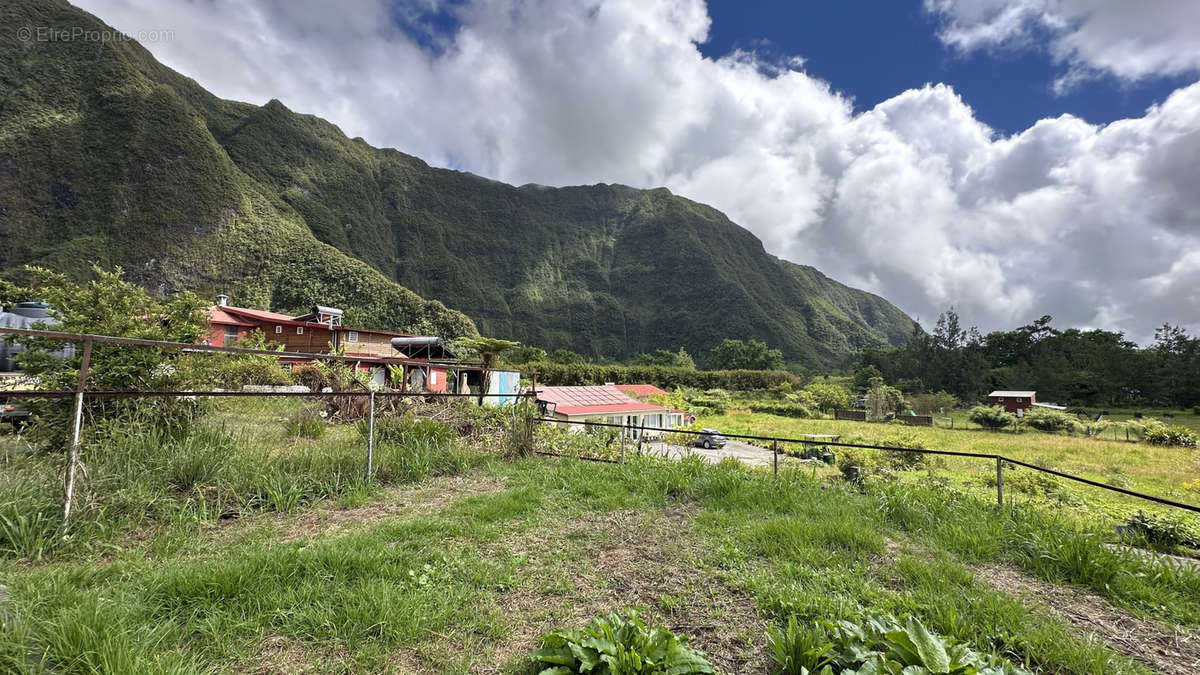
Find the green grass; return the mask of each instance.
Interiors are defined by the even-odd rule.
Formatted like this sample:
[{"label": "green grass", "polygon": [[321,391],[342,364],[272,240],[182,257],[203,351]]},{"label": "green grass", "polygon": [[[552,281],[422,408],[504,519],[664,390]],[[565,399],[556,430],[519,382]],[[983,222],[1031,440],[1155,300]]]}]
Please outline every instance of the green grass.
[{"label": "green grass", "polygon": [[[490,666],[532,615],[506,611],[522,594],[562,594],[563,611],[579,602],[571,591],[539,586],[548,578],[587,578],[599,586],[609,583],[589,554],[594,537],[554,536],[617,509],[643,514],[644,523],[680,506],[696,510],[691,524],[676,532],[693,557],[683,558],[726,592],[748,594],[765,620],[850,618],[877,611],[918,615],[930,628],[1037,668],[1062,672],[1145,672],[1144,668],[1098,644],[1081,639],[1062,620],[987,587],[972,574],[970,565],[981,560],[1005,560],[1045,577],[1092,587],[1107,583],[1112,599],[1138,612],[1194,627],[1200,620],[1200,589],[1194,576],[1163,578],[1137,560],[1109,557],[1085,567],[1062,552],[1076,548],[1097,555],[1097,543],[1076,532],[1031,543],[1026,553],[988,542],[996,535],[1014,541],[1056,525],[1027,514],[1004,514],[970,501],[927,514],[941,496],[917,490],[901,502],[889,493],[869,494],[823,489],[803,472],[786,472],[777,480],[738,466],[642,459],[620,466],[540,459],[486,465],[473,476],[501,478],[507,490],[456,500],[433,514],[393,517],[345,534],[317,534],[285,544],[270,528],[257,528],[253,537],[214,545],[203,540],[163,557],[126,556],[111,562],[61,560],[5,573],[16,604],[0,641],[0,663],[18,672],[35,670],[33,663],[69,672],[116,670],[164,672],[235,671],[260,662],[264,641],[278,641],[321,670],[394,668],[402,662],[435,673]],[[622,530],[619,539],[672,536],[666,530]],[[914,542],[903,555],[887,556],[887,540]],[[551,555],[539,555],[529,537],[552,538]],[[519,670],[520,656],[507,653],[499,666]],[[1044,568],[1034,560],[1057,557],[1064,560]],[[660,601],[680,604],[679,590]],[[765,633],[756,637],[756,648],[765,649]]]},{"label": "green grass", "polygon": [[[274,399],[268,404],[225,402],[191,433],[177,439],[134,434],[87,455],[93,495],[69,544],[0,559],[0,672],[238,672],[263,668],[271,670],[463,672],[484,669],[520,672],[540,633],[582,625],[592,616],[636,605],[650,620],[689,634],[731,673],[766,664],[766,628],[794,616],[804,621],[914,614],[931,629],[1039,670],[1069,673],[1148,672],[1145,667],[1082,635],[1059,616],[989,587],[974,570],[981,565],[1006,565],[1048,582],[1092,590],[1133,614],[1173,626],[1200,627],[1200,575],[1107,549],[1102,528],[1031,505],[1004,508],[929,479],[870,484],[861,492],[826,476],[786,466],[778,477],[731,462],[717,464],[632,457],[624,466],[535,457],[507,462],[423,424],[397,423],[398,434],[377,448],[380,471],[371,485],[362,480],[362,442],[354,425],[332,425],[320,439],[296,438],[284,425],[293,407]],[[17,497],[34,498],[32,512],[55,506],[54,462],[43,455],[9,458],[0,491],[9,513],[25,513]],[[237,520],[221,519],[232,508],[240,509]]]},{"label": "green grass", "polygon": [[[729,414],[699,419],[697,424],[726,432],[768,436],[797,437],[804,434],[838,434],[844,442],[920,444],[924,448],[987,454],[997,454],[1098,481],[1192,504],[1200,504],[1200,452],[1190,449],[1152,446],[1147,444],[1035,432],[1015,433],[920,427],[814,419],[788,418],[765,414],[733,411]],[[1170,513],[1200,527],[1196,518],[1166,507],[1060,479],[1050,479],[1055,487],[1053,495],[1035,494],[1020,491],[1025,475],[1033,474],[1033,470],[1023,469],[1009,472],[1009,478],[1017,480],[1008,496],[1022,502],[1044,502],[1055,508],[1069,507],[1083,512],[1087,519],[1098,514],[1114,524],[1140,509],[1157,513]],[[940,476],[955,483],[961,490],[983,498],[994,493],[995,462],[979,459],[945,457],[930,460]],[[908,479],[924,477],[919,473],[908,475]]]}]

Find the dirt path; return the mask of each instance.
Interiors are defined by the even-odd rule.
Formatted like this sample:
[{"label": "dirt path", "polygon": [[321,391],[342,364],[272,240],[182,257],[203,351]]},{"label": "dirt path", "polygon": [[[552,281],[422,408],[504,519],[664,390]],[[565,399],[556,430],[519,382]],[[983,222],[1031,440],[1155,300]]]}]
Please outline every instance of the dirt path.
[{"label": "dirt path", "polygon": [[979,579],[999,590],[1021,597],[1032,604],[1045,605],[1077,627],[1094,635],[1112,648],[1148,665],[1160,672],[1172,675],[1193,675],[1200,672],[1200,635],[1171,629],[1133,616],[1116,607],[1102,597],[1076,589],[1063,587],[1040,580],[1008,566],[989,566],[977,569]]}]

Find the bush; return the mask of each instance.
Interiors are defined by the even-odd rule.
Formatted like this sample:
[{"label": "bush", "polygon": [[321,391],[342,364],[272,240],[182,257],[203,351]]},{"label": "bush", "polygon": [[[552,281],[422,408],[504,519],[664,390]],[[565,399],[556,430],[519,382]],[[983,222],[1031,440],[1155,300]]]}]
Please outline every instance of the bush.
[{"label": "bush", "polygon": [[1072,415],[1065,412],[1048,408],[1033,407],[1026,412],[1023,422],[1033,428],[1045,432],[1074,432],[1080,426],[1077,419]]},{"label": "bush", "polygon": [[[886,466],[893,470],[919,470],[925,467],[928,455],[917,452],[891,451],[883,451],[882,458]],[[895,434],[877,443],[882,446],[900,448],[927,449],[919,435],[910,431]]]},{"label": "bush", "polygon": [[814,416],[813,410],[799,403],[766,401],[756,401],[748,406],[752,412],[770,414],[787,417],[802,418],[810,418]]},{"label": "bush", "polygon": [[1197,447],[1197,440],[1195,434],[1190,428],[1180,425],[1167,426],[1159,421],[1154,424],[1146,425],[1143,437],[1148,444],[1163,446],[1174,446],[1192,448]]},{"label": "bush", "polygon": [[586,628],[555,632],[544,635],[541,639],[542,648],[534,651],[529,655],[542,674],[596,673],[619,673],[623,674],[654,673],[685,675],[717,672],[702,653],[686,645],[687,637],[677,636],[662,626],[647,628],[634,610],[621,614],[614,613],[594,619]]},{"label": "bush", "polygon": [[780,667],[780,672],[790,675],[849,672],[892,673],[988,673],[992,675],[1029,675],[1026,671],[994,655],[977,653],[964,643],[929,632],[915,616],[908,616],[903,623],[887,615],[868,618],[859,625],[848,621],[822,622],[803,627],[794,617],[790,617],[785,630],[768,630],[768,643],[771,656]]},{"label": "bush", "polygon": [[1169,547],[1182,545],[1192,548],[1200,548],[1200,539],[1193,532],[1186,523],[1180,520],[1166,516],[1152,515],[1148,516],[1140,510],[1126,521],[1131,530],[1142,537],[1149,543],[1156,546]]},{"label": "bush", "polygon": [[1012,426],[1016,423],[1016,417],[999,406],[986,406],[980,405],[974,407],[969,411],[968,418],[970,421],[989,429],[999,429]]},{"label": "bush", "polygon": [[765,390],[785,382],[797,387],[800,381],[794,374],[780,370],[697,370],[679,367],[603,365],[579,363],[565,364],[542,362],[537,365],[538,382],[547,385],[601,385],[607,382],[630,383],[649,383],[668,390],[678,387],[686,387],[703,390],[717,388],[740,391]]}]

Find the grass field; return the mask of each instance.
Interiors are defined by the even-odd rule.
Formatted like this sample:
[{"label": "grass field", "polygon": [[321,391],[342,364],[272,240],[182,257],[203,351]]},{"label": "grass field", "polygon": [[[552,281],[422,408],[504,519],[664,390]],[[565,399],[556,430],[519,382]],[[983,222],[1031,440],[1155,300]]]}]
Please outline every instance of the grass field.
[{"label": "grass field", "polygon": [[[814,419],[798,419],[758,413],[734,412],[726,415],[698,419],[699,426],[717,428],[726,433],[794,437],[804,434],[837,434],[846,442],[874,443],[888,441],[925,448],[986,454],[998,454],[1090,479],[1200,506],[1200,450],[1160,447],[1139,443],[1033,432],[1018,433],[920,427]],[[1056,494],[1046,495],[1045,490],[1021,491],[1024,479],[1019,479],[1008,493],[1019,501],[1043,503],[1058,508],[1065,505],[1084,512],[1102,514],[1118,521],[1139,510],[1168,513],[1173,510],[1059,478],[1043,485]],[[994,463],[988,460],[947,457],[930,460],[934,473],[952,479],[958,488],[982,497],[994,494]],[[1183,517],[1200,531],[1200,520]],[[1032,474],[1030,470],[1014,470],[1009,475]],[[1064,499],[1057,499],[1059,488]]]},{"label": "grass field", "polygon": [[[101,543],[52,548],[39,560],[11,554],[0,560],[0,672],[528,672],[525,656],[546,630],[577,626],[608,610],[637,607],[649,618],[687,636],[724,672],[771,672],[765,630],[794,616],[808,622],[886,613],[917,616],[931,628],[1040,671],[1075,673],[1185,672],[1200,656],[1200,641],[1185,639],[1200,626],[1200,573],[1105,547],[1105,530],[1021,504],[1004,509],[933,481],[897,482],[858,488],[786,466],[779,477],[738,465],[632,457],[624,466],[537,457],[502,459],[492,442],[446,439],[434,427],[383,437],[377,450],[384,468],[372,484],[357,478],[361,450],[351,427],[333,427],[319,439],[299,439],[279,433],[281,408],[236,409],[222,416],[231,446],[216,470],[198,472],[215,459],[200,452],[215,439],[138,445],[142,452],[127,462],[92,460],[91,469],[121,495],[95,495],[78,532]],[[1,490],[12,490],[11,476],[41,459],[9,454]],[[194,479],[186,490],[169,482],[183,464]]]}]

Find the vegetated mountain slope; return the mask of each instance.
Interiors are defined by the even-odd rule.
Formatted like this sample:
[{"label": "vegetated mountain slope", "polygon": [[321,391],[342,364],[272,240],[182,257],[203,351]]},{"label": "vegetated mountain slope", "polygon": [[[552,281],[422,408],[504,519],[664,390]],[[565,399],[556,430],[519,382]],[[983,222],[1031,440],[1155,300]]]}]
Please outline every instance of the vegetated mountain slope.
[{"label": "vegetated mountain slope", "polygon": [[[592,355],[620,357],[664,346],[702,353],[725,337],[758,338],[783,349],[787,358],[814,366],[829,364],[865,347],[902,343],[912,331],[912,320],[882,298],[843,286],[814,270],[769,256],[758,239],[714,209],[668,193],[613,185],[554,188],[507,185],[466,173],[432,168],[415,157],[346,137],[336,126],[313,116],[296,114],[275,100],[262,107],[219,100],[128,42],[81,50],[73,45],[5,42],[0,76],[26,93],[0,100],[0,194],[30,194],[4,226],[0,254],[5,265],[33,260],[57,267],[80,264],[94,250],[101,261],[135,263],[135,278],[152,286],[215,288],[232,279],[239,293],[280,306],[300,306],[321,292],[374,320],[390,314],[379,283],[358,260],[404,286],[470,314],[482,332],[551,348],[566,347]],[[69,24],[96,20],[61,3],[25,3],[7,25]],[[340,284],[338,276],[350,268],[356,279]],[[356,259],[352,260],[314,242],[313,237]],[[440,315],[440,305],[422,312]],[[49,161],[46,149],[63,161]]]},{"label": "vegetated mountain slope", "polygon": [[713,208],[670,194],[666,189],[640,190],[614,184],[555,188],[533,185],[516,187],[461,172],[432,168],[419,159],[347,138],[334,126],[316,117],[294,114],[274,100],[249,116],[224,143],[231,159],[299,212],[319,238],[359,257],[426,297],[438,298],[469,313],[483,332],[552,348],[565,347],[596,356],[625,356],[656,348],[682,346],[701,354],[725,337],[758,338],[783,349],[789,358],[812,365],[827,364],[862,348],[903,342],[911,333],[913,321],[882,298],[838,284],[816,270],[777,259],[764,251],[760,240]]},{"label": "vegetated mountain slope", "polygon": [[0,76],[0,267],[7,276],[19,276],[22,264],[36,264],[83,276],[93,264],[123,266],[132,280],[164,292],[188,288],[206,294],[228,291],[238,304],[298,310],[319,301],[347,306],[349,322],[455,336],[476,333],[473,323],[461,313],[422,299],[369,266],[316,239],[300,215],[268,187],[242,172],[217,139],[230,133],[258,107],[216,99],[190,80],[158,64],[142,47],[131,41],[21,40],[17,28],[111,30],[98,20],[62,1],[15,2],[0,5]]}]

